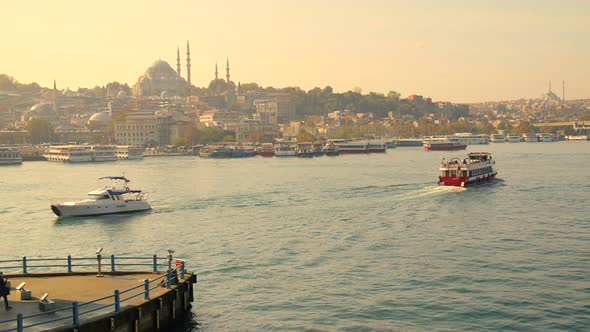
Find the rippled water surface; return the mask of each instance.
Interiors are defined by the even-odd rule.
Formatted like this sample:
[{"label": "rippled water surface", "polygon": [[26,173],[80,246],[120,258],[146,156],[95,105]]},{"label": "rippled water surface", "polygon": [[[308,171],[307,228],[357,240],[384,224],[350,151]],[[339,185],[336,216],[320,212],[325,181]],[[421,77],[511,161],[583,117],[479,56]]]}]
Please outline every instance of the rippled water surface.
[{"label": "rippled water surface", "polygon": [[[399,148],[380,154],[294,159],[264,158],[209,160],[194,157],[150,158],[140,161],[76,165],[35,162],[0,168],[0,225],[2,229],[2,259],[35,256],[93,255],[96,247],[104,247],[107,254],[163,254],[172,247],[199,276],[193,312],[199,331],[309,330],[324,331],[434,330],[451,331],[496,330],[589,331],[590,323],[590,142],[546,143],[491,144],[487,146],[469,146],[470,151],[488,150],[494,154],[502,181],[469,189],[436,187],[438,163],[442,157],[463,157],[465,152],[425,152],[416,148]],[[149,191],[154,210],[148,213],[57,220],[49,208],[50,202],[76,199],[98,186],[97,177],[122,174],[124,170],[133,187]]]}]

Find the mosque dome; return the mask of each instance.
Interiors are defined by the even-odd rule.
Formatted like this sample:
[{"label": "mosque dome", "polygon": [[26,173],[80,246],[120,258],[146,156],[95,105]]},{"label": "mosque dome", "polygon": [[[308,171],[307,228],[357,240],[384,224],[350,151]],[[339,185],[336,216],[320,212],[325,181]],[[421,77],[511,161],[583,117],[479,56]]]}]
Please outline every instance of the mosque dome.
[{"label": "mosque dome", "polygon": [[111,121],[111,114],[108,112],[100,112],[93,114],[90,118],[87,123],[90,126],[98,127],[105,126]]},{"label": "mosque dome", "polygon": [[172,95],[180,93],[186,85],[186,81],[181,77],[178,74],[166,61],[160,59],[151,64],[144,74],[139,77],[133,88],[134,95],[139,96],[160,96],[165,91]]},{"label": "mosque dome", "polygon": [[117,94],[117,99],[124,99],[128,98],[127,92],[126,94],[125,91],[121,90],[120,90]]},{"label": "mosque dome", "polygon": [[29,111],[31,112],[38,113],[44,113],[49,111],[53,112],[54,105],[51,103],[38,103],[31,107]]}]

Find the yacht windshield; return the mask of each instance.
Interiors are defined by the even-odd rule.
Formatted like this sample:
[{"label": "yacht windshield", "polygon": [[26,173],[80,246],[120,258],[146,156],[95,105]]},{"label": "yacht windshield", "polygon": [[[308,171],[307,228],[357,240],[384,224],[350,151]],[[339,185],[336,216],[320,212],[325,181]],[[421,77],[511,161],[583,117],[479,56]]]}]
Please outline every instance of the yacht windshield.
[{"label": "yacht windshield", "polygon": [[105,194],[89,194],[88,197],[88,199],[92,200],[96,200],[109,199],[109,196]]}]

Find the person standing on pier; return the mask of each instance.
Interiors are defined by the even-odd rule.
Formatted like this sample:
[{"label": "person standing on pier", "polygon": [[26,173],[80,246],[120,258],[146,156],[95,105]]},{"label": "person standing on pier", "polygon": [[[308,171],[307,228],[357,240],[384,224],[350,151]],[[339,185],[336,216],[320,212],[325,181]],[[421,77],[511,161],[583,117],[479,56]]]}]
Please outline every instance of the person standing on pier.
[{"label": "person standing on pier", "polygon": [[4,278],[3,273],[4,272],[0,272],[0,297],[3,297],[4,299],[6,310],[8,310],[12,308],[9,306],[7,297],[10,293],[10,289],[7,285],[7,280]]}]

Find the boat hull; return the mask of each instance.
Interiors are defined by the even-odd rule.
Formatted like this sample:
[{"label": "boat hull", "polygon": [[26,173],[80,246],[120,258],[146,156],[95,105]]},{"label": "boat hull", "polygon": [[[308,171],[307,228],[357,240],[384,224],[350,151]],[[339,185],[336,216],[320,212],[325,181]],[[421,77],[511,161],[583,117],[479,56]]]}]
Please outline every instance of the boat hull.
[{"label": "boat hull", "polygon": [[259,154],[260,156],[267,157],[273,157],[274,155],[274,151],[260,151]]},{"label": "boat hull", "polygon": [[462,150],[466,149],[467,145],[462,144],[458,144],[458,145],[433,146],[429,146],[425,145],[424,148],[425,151],[447,151],[458,150]]},{"label": "boat hull", "polygon": [[86,216],[92,216],[112,214],[136,212],[142,211],[151,210],[150,204],[145,201],[130,201],[126,202],[116,201],[110,201],[108,202],[102,202],[99,204],[67,204],[69,203],[51,205],[51,210],[59,217]]},{"label": "boat hull", "polygon": [[462,178],[450,177],[439,177],[439,181],[438,184],[441,186],[449,186],[464,187],[468,187],[481,184],[488,183],[496,180],[496,174],[491,174],[473,178],[468,179],[464,177]]}]

